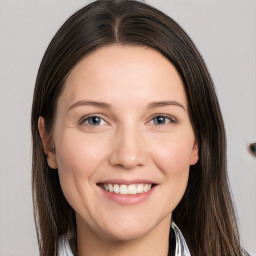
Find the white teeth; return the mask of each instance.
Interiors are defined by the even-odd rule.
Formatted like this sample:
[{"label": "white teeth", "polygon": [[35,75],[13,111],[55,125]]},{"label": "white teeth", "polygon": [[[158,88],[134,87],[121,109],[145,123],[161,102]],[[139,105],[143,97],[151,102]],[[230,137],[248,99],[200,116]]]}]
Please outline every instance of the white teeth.
[{"label": "white teeth", "polygon": [[139,186],[137,188],[137,193],[142,193],[143,191],[143,184],[139,184]]},{"label": "white teeth", "polygon": [[132,185],[128,185],[128,194],[136,194],[137,193],[137,189],[135,184],[130,184]]},{"label": "white teeth", "polygon": [[143,187],[143,191],[146,192],[150,189],[147,188],[149,188],[148,184],[145,184]]},{"label": "white teeth", "polygon": [[122,184],[121,185],[115,184],[102,184],[101,187],[102,188],[107,191],[114,193],[119,193],[125,195],[129,195],[127,194],[133,195],[138,194],[149,191],[152,188],[152,184],[132,184],[128,185]]},{"label": "white teeth", "polygon": [[108,184],[108,186],[107,184],[109,192],[113,192],[114,190],[112,184]]},{"label": "white teeth", "polygon": [[120,185],[115,184],[114,187],[114,193],[119,193],[119,189],[120,191],[119,186]]},{"label": "white teeth", "polygon": [[120,185],[120,194],[127,194],[128,192],[128,190],[127,185]]}]

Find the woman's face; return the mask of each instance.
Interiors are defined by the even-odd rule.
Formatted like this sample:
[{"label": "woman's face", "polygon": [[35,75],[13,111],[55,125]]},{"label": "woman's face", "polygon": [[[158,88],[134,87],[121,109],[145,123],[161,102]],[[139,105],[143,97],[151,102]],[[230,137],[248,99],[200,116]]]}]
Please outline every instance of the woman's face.
[{"label": "woman's face", "polygon": [[169,226],[171,213],[180,201],[186,189],[190,166],[196,163],[198,159],[198,153],[196,141],[189,117],[187,100],[182,81],[179,75],[172,64],[158,52],[149,48],[137,46],[120,46],[115,45],[101,48],[83,59],[72,71],[66,80],[63,91],[58,100],[56,117],[53,136],[56,151],[55,155],[56,165],[58,169],[61,186],[65,197],[76,213],[78,231],[80,227],[104,237],[123,240],[137,238],[161,227],[160,225]]}]

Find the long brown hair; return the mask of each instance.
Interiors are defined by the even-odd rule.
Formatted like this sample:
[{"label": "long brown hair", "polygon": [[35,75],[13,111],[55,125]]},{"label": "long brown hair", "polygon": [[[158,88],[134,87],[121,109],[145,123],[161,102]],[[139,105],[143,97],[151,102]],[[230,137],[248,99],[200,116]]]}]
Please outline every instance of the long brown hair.
[{"label": "long brown hair", "polygon": [[93,51],[101,47],[112,44],[131,45],[140,45],[154,48],[167,58],[176,68],[183,80],[189,104],[189,112],[194,131],[199,143],[199,161],[195,166],[191,166],[188,184],[185,194],[172,215],[174,220],[184,234],[192,255],[225,256],[242,256],[242,250],[240,246],[236,217],[229,188],[226,164],[226,142],[224,126],[218,102],[212,81],[203,60],[195,46],[189,37],[177,23],[163,13],[144,3],[130,0],[108,0],[104,1],[97,1],[83,8],[70,17],[58,31],[47,48],[39,69],[35,87],[31,117],[33,144],[32,177],[34,211],[40,254],[41,256],[58,255],[58,245],[61,239],[67,239],[72,246],[72,251],[76,254],[76,224],[74,211],[67,202],[61,190],[57,170],[51,170],[46,161],[38,129],[38,117],[43,116],[45,120],[46,128],[50,135],[53,128],[57,99],[60,94],[65,80],[73,68],[80,60]]}]

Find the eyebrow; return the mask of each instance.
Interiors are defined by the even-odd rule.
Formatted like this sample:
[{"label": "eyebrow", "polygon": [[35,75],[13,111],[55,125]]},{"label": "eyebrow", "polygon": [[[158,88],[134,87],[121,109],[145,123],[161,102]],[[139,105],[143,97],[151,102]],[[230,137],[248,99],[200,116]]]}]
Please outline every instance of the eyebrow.
[{"label": "eyebrow", "polygon": [[[80,100],[71,105],[68,110],[70,110],[76,107],[81,106],[92,106],[109,109],[113,106],[112,105],[108,103],[102,102],[92,101]],[[158,102],[153,102],[149,103],[146,109],[150,109],[159,107],[168,106],[177,106],[181,108],[186,111],[186,109],[183,105],[178,102],[174,101],[156,101]]]},{"label": "eyebrow", "polygon": [[72,109],[79,106],[86,106],[86,105],[98,107],[103,108],[111,108],[112,105],[107,103],[94,101],[89,101],[81,100],[79,101],[78,101],[71,105],[68,110]]},{"label": "eyebrow", "polygon": [[186,111],[186,108],[180,103],[176,101],[161,101],[157,102],[153,102],[148,105],[147,109],[150,109],[158,107],[167,106],[177,106],[181,108],[185,111]]}]

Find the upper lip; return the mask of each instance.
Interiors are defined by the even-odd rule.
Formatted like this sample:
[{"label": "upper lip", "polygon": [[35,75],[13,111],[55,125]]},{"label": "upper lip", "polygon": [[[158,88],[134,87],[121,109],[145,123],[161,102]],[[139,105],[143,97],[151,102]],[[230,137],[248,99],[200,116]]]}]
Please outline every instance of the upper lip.
[{"label": "upper lip", "polygon": [[104,180],[97,183],[98,184],[123,184],[127,185],[132,184],[157,184],[151,180],[143,179],[135,179],[131,180],[119,179],[110,179],[108,180]]}]

